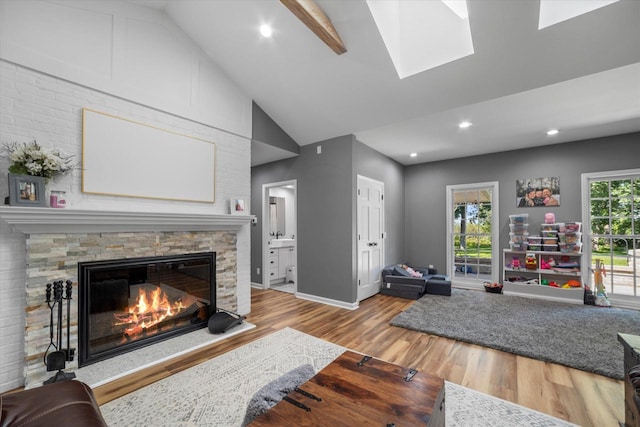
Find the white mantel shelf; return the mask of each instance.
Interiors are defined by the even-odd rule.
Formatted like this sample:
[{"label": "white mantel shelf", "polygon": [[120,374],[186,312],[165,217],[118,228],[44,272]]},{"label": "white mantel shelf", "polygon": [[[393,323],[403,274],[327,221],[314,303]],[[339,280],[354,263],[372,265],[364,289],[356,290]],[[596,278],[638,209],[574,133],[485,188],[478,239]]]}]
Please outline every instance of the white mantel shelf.
[{"label": "white mantel shelf", "polygon": [[50,234],[69,233],[114,232],[182,231],[235,230],[250,223],[254,216],[248,215],[214,214],[139,212],[109,211],[45,208],[35,207],[0,206],[0,219],[8,223],[14,230],[27,234],[45,233]]}]

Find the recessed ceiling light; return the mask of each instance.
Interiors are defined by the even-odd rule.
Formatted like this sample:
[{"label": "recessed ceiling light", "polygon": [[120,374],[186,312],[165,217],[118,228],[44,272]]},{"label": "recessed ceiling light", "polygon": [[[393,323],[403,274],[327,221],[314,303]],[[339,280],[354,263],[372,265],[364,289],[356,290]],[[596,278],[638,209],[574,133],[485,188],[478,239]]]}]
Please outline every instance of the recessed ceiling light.
[{"label": "recessed ceiling light", "polygon": [[410,156],[410,157],[414,158],[417,157],[417,153],[413,152],[415,153],[411,153]]},{"label": "recessed ceiling light", "polygon": [[556,129],[552,129],[548,131],[547,132],[547,136],[551,136],[556,135],[560,132]]},{"label": "recessed ceiling light", "polygon": [[272,36],[272,28],[268,25],[265,24],[260,26],[260,33],[261,33],[263,37],[267,37],[267,38]]},{"label": "recessed ceiling light", "polygon": [[457,126],[462,129],[469,128],[472,124],[471,122],[467,121],[463,121]]}]

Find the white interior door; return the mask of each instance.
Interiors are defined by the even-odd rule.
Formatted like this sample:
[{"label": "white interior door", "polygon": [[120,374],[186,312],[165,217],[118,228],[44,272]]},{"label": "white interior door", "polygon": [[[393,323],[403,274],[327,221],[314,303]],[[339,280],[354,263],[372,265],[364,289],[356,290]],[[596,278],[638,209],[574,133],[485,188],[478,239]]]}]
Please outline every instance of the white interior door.
[{"label": "white interior door", "polygon": [[358,175],[357,192],[357,228],[358,274],[358,283],[357,300],[361,301],[378,293],[381,285],[381,272],[384,260],[384,183]]}]

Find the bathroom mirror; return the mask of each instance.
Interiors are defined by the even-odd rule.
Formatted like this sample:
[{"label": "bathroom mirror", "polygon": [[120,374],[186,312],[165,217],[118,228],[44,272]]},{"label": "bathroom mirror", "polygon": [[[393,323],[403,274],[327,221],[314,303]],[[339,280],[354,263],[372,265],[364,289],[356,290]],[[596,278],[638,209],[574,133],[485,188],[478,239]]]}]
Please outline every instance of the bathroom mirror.
[{"label": "bathroom mirror", "polygon": [[279,237],[284,236],[286,232],[285,227],[285,199],[282,197],[269,197],[270,231],[270,235],[275,237]]}]

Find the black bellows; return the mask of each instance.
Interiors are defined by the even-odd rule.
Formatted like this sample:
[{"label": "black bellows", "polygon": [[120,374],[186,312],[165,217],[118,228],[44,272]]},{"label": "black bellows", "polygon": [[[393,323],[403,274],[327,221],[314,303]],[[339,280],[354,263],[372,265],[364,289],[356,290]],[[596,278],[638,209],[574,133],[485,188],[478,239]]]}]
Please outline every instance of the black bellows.
[{"label": "black bellows", "polygon": [[208,328],[211,333],[216,334],[224,333],[233,327],[242,323],[243,323],[244,317],[232,312],[219,308],[217,308],[215,313],[209,318],[208,324]]}]

